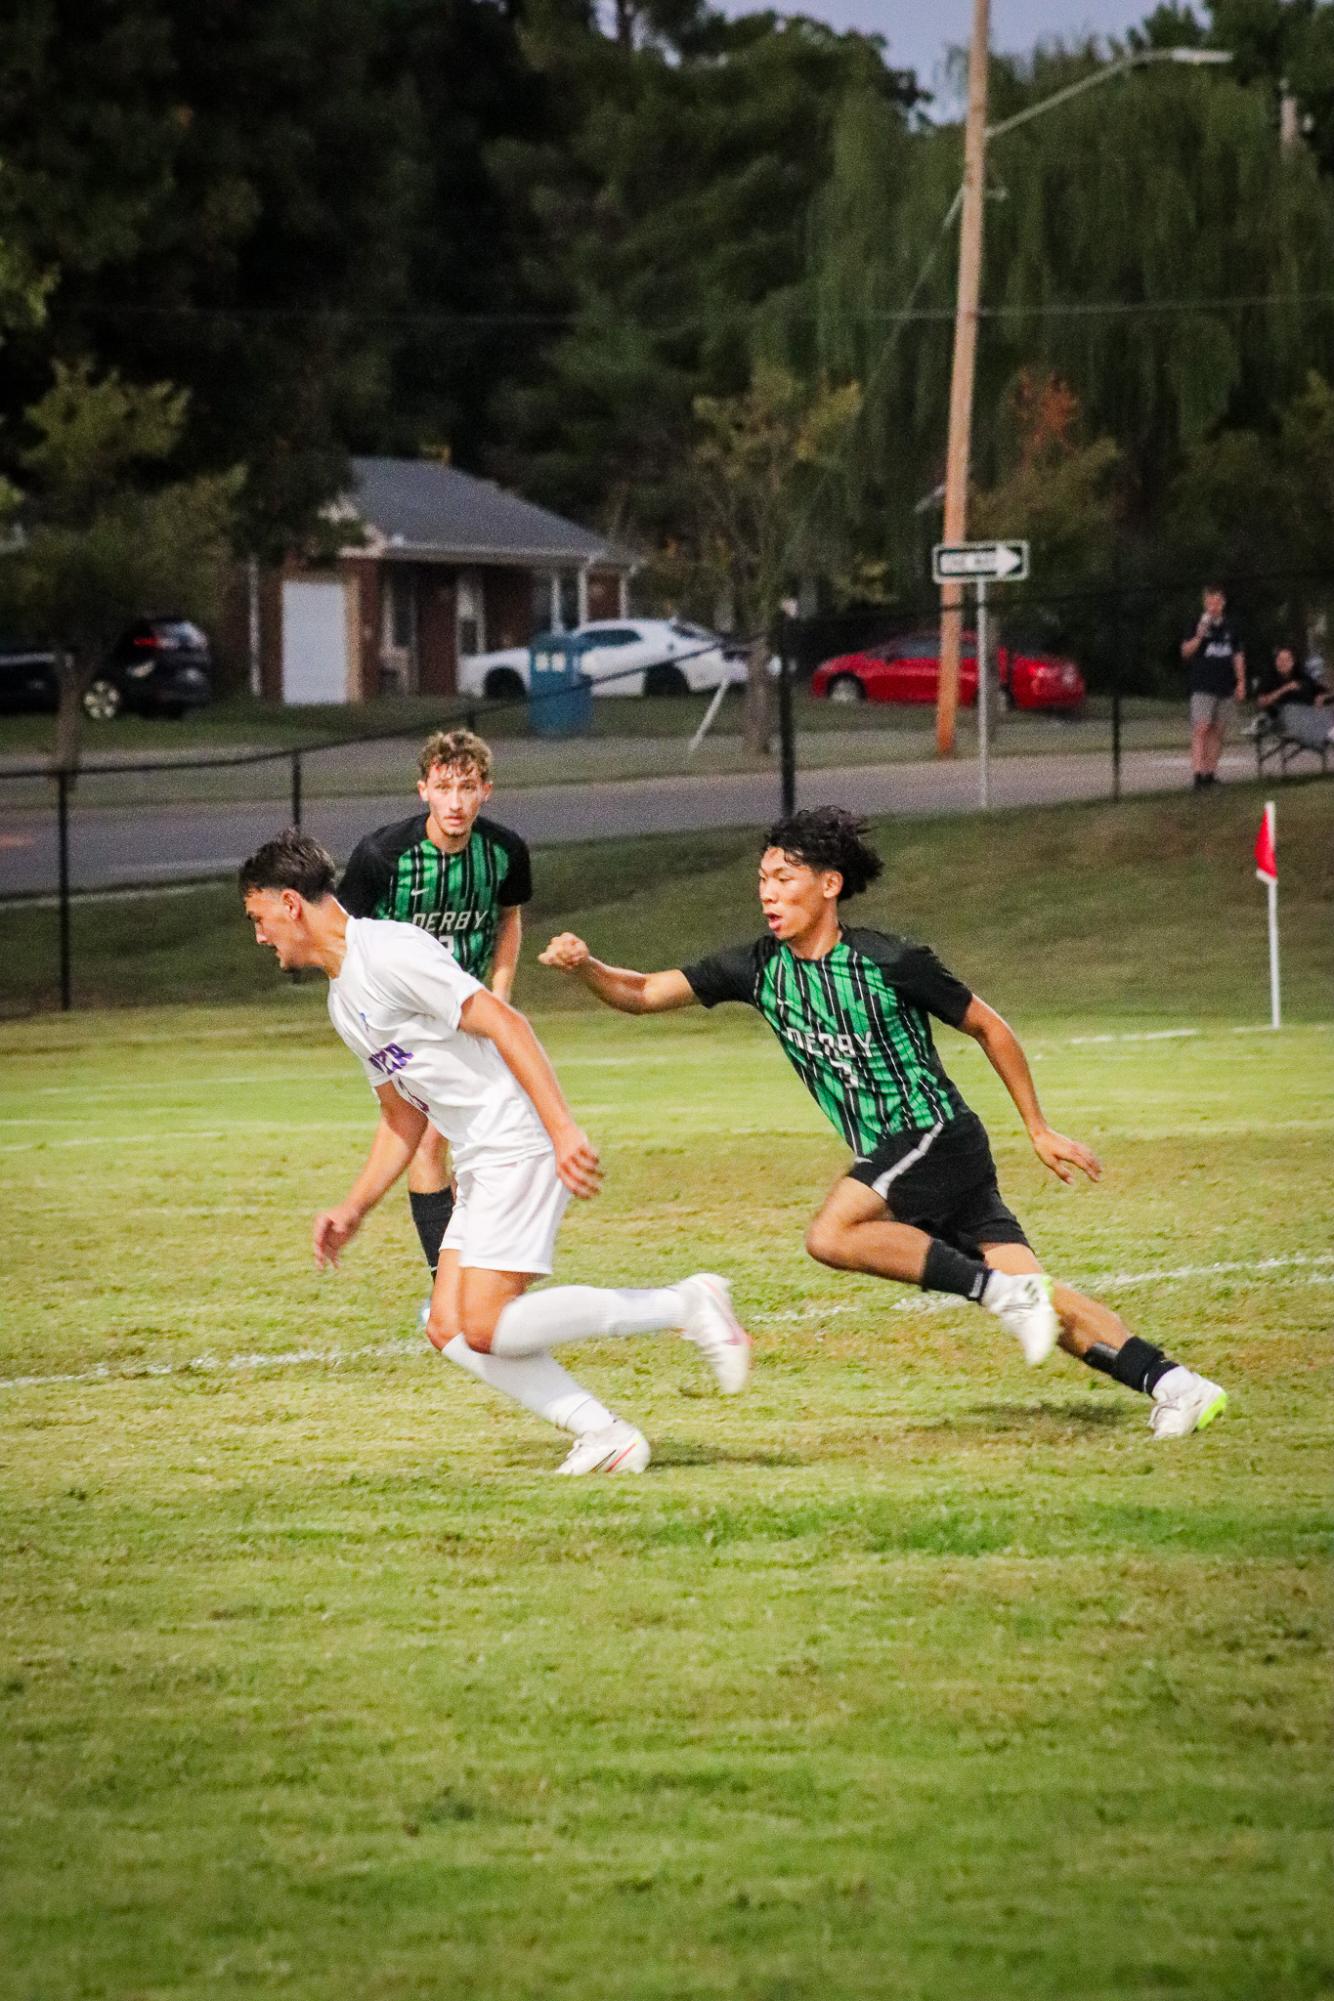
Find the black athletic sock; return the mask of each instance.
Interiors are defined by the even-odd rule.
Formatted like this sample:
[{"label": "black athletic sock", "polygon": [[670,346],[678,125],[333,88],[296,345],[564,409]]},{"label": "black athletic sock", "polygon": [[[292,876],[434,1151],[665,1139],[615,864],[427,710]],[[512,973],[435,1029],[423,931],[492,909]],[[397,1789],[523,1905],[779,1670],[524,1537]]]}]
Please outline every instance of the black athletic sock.
[{"label": "black athletic sock", "polygon": [[440,1245],[452,1214],[454,1203],[453,1190],[447,1187],[439,1191],[422,1192],[410,1191],[409,1196],[412,1218],[418,1234],[424,1256],[434,1277],[437,1267]]},{"label": "black athletic sock", "polygon": [[1133,1335],[1116,1351],[1103,1343],[1096,1343],[1081,1357],[1089,1366],[1112,1377],[1133,1390],[1149,1395],[1160,1379],[1177,1365],[1157,1347]]},{"label": "black athletic sock", "polygon": [[931,1239],[920,1284],[922,1290],[948,1293],[979,1302],[990,1273],[986,1265],[938,1240]]}]

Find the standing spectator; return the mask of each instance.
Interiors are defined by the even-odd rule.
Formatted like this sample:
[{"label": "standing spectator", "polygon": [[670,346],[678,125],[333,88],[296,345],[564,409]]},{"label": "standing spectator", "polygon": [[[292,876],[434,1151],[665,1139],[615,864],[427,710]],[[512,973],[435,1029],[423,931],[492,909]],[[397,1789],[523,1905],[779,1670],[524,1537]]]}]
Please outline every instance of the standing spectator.
[{"label": "standing spectator", "polygon": [[1203,613],[1191,634],[1181,643],[1181,656],[1189,665],[1192,773],[1194,789],[1204,789],[1217,783],[1217,767],[1224,739],[1231,702],[1245,700],[1245,657],[1226,612],[1226,596],[1220,587],[1211,583],[1203,589]]},{"label": "standing spectator", "polygon": [[1272,666],[1262,682],[1257,695],[1257,706],[1261,714],[1275,718],[1284,735],[1310,749],[1319,751],[1334,743],[1334,693],[1328,692],[1307,668],[1297,664],[1294,649],[1281,644],[1275,651]]}]

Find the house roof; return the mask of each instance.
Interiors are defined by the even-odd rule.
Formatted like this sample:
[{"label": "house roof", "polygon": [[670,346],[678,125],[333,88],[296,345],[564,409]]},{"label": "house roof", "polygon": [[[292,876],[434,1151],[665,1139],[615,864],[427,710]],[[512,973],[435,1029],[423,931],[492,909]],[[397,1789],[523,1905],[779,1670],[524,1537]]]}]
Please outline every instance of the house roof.
[{"label": "house roof", "polygon": [[353,459],[353,487],[337,511],[361,520],[369,537],[358,554],[506,564],[551,563],[574,565],[597,563],[629,570],[637,559],[594,532],[509,493],[494,484],[437,461],[366,457]]}]

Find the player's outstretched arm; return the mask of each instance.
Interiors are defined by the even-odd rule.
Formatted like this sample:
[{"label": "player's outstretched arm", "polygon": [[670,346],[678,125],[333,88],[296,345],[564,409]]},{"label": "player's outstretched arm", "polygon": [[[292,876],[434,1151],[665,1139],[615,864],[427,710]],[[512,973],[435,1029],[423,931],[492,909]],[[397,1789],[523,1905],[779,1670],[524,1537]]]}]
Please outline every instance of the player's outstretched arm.
[{"label": "player's outstretched arm", "polygon": [[976,1040],[1001,1079],[1020,1114],[1039,1159],[1063,1182],[1073,1182],[1076,1168],[1095,1181],[1101,1177],[1101,1164],[1088,1148],[1051,1128],[1042,1113],[1028,1061],[1016,1036],[1002,1017],[974,994],[959,1027]]},{"label": "player's outstretched arm", "polygon": [[391,1083],[377,1086],[381,1115],[367,1160],[344,1201],[316,1217],[313,1227],[313,1249],[317,1267],[336,1264],[342,1250],[356,1232],[362,1220],[406,1169],[418,1146],[427,1123],[426,1116],[400,1095]]},{"label": "player's outstretched arm", "polygon": [[610,967],[592,956],[586,943],[574,934],[566,933],[554,936],[539,957],[540,964],[572,975],[607,1004],[623,1012],[638,1014],[668,1011],[694,1004],[697,998],[682,970],[669,970],[647,974],[623,968]]},{"label": "player's outstretched arm", "polygon": [[492,1041],[516,1079],[527,1094],[551,1140],[555,1152],[557,1173],[566,1187],[583,1200],[597,1194],[603,1173],[596,1149],[574,1119],[549,1060],[530,1024],[522,1014],[484,989],[471,995],[460,1012],[460,1025],[465,1032]]}]

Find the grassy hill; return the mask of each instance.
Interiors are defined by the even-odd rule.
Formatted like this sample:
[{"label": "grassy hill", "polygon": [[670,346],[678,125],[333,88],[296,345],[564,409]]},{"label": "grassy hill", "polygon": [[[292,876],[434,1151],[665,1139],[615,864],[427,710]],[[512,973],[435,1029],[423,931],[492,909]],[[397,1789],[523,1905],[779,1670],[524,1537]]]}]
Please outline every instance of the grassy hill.
[{"label": "grassy hill", "polygon": [[[1253,873],[1251,852],[1264,792],[1245,785],[1202,799],[1190,795],[880,825],[876,834],[888,864],[884,880],[853,909],[857,921],[920,934],[995,1004],[1021,1019],[1150,1021],[1260,1018],[1268,1014],[1264,894]],[[706,832],[540,851],[519,1000],[535,1013],[586,1003],[531,962],[536,948],[557,927],[583,931],[601,956],[639,966],[672,964],[758,930],[753,884],[756,839],[745,833]],[[78,1005],[238,1001],[277,993],[272,962],[253,946],[230,885],[214,884],[182,893],[83,899],[74,910],[74,949]],[[1334,1003],[1334,786],[1316,782],[1283,787],[1279,812],[1286,1011],[1291,1020],[1327,1018]],[[55,913],[47,908],[0,909],[0,1009],[11,1014],[50,1004],[55,990]]]}]

